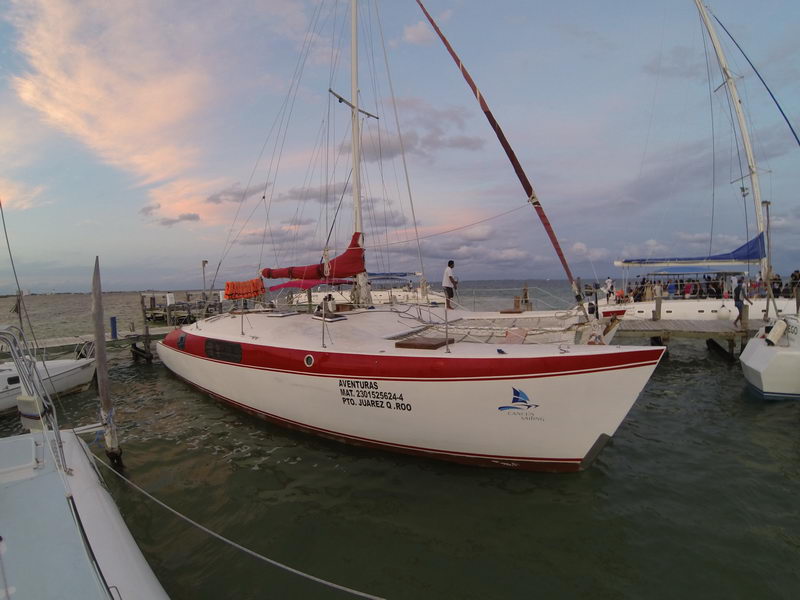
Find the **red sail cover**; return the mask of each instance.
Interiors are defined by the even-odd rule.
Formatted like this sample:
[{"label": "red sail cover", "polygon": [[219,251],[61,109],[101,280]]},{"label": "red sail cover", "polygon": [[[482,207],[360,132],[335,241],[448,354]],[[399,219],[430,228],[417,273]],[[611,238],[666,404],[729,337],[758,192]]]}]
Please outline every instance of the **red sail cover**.
[{"label": "red sail cover", "polygon": [[353,281],[349,279],[333,279],[317,280],[314,279],[310,280],[293,280],[280,284],[269,287],[269,291],[275,291],[288,288],[306,290],[310,289],[319,285],[348,285],[353,283]]},{"label": "red sail cover", "polygon": [[316,264],[283,268],[266,268],[261,271],[264,278],[279,279],[295,279],[299,280],[340,278],[351,277],[366,271],[364,253],[364,249],[360,244],[361,232],[355,232],[349,245],[345,252],[329,261],[329,271],[325,274],[325,265],[321,262]]},{"label": "red sail cover", "polygon": [[230,281],[225,283],[225,299],[244,299],[257,297],[265,293],[265,287],[261,277],[256,279],[245,281]]}]

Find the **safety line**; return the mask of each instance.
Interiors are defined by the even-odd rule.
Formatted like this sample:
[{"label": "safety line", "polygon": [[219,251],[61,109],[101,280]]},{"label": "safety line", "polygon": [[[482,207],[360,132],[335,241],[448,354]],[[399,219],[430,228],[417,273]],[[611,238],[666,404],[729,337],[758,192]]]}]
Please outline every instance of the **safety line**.
[{"label": "safety line", "polygon": [[93,458],[133,488],[176,516],[215,538],[253,557],[261,560],[286,571],[323,585],[349,593],[356,596],[373,600],[385,600],[381,597],[376,596],[337,584],[315,576],[308,574],[262,555],[239,544],[219,534],[186,516],[166,504],[127,478],[97,456],[92,454]]}]

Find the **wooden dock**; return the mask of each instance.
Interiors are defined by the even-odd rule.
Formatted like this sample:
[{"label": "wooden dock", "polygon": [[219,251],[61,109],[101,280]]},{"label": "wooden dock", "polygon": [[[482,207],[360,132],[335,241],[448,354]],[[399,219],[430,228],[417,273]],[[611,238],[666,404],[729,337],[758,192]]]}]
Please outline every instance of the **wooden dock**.
[{"label": "wooden dock", "polygon": [[[68,336],[41,340],[37,340],[37,348],[59,352],[71,350],[87,342],[94,342],[94,336],[89,334],[74,336]],[[105,336],[107,348],[116,348],[130,346],[135,343],[142,341],[145,336],[144,332],[122,333],[114,340],[108,332]],[[151,340],[159,340],[164,338],[175,327],[151,327],[149,331],[149,336]],[[29,344],[33,345],[33,339],[28,339]]]},{"label": "wooden dock", "polygon": [[[622,338],[635,338],[648,337],[654,345],[667,345],[671,339],[680,338],[707,339],[710,345],[714,343],[731,358],[736,358],[735,350],[736,340],[740,341],[740,352],[744,347],[748,340],[757,330],[751,321],[747,329],[736,328],[733,322],[728,320],[701,320],[697,319],[673,320],[652,320],[622,319],[615,336]],[[725,341],[725,346],[720,344],[719,340]]]}]

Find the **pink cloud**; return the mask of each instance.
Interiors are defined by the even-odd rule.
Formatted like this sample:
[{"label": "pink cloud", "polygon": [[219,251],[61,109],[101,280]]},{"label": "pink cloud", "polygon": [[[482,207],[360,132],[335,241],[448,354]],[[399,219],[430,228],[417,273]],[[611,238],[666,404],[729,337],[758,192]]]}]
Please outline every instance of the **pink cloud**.
[{"label": "pink cloud", "polygon": [[151,27],[152,14],[143,6],[134,10],[115,3],[104,4],[101,11],[95,5],[49,0],[18,5],[11,18],[20,33],[18,48],[29,64],[27,72],[13,78],[13,86],[22,101],[42,114],[46,121],[83,142],[106,162],[133,172],[146,183],[173,177],[192,165],[197,154],[184,136],[189,123],[212,93],[208,75],[201,65],[170,59],[171,42],[153,32],[165,29]]},{"label": "pink cloud", "polygon": [[44,186],[31,187],[24,184],[0,177],[0,201],[2,202],[4,209],[19,210],[25,210],[30,208],[36,204],[37,199],[45,189]]},{"label": "pink cloud", "polygon": [[[304,6],[290,0],[271,0],[235,11],[220,2],[186,14],[184,7],[152,0],[132,2],[97,2],[90,0],[13,0],[5,17],[17,31],[17,50],[25,62],[25,70],[10,79],[19,101],[40,115],[41,121],[80,141],[104,162],[133,174],[139,184],[149,186],[150,206],[161,204],[148,215],[153,218],[211,223],[224,217],[204,200],[230,183],[208,175],[206,151],[212,132],[208,123],[212,110],[248,85],[232,75],[231,63],[241,70],[248,67],[235,60],[241,24],[263,23],[263,30],[273,38],[299,42],[307,25]],[[16,189],[15,197],[31,197]],[[260,80],[273,78],[267,72]]]}]

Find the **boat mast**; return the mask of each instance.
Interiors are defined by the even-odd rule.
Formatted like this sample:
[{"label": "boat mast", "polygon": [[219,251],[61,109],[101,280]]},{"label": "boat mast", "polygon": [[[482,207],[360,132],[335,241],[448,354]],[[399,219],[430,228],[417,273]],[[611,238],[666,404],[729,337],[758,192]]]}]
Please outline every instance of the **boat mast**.
[{"label": "boat mast", "polygon": [[[748,165],[748,176],[750,180],[758,232],[768,238],[768,234],[765,230],[761,194],[756,162],[754,156],[740,97],[732,74],[729,67],[718,37],[707,12],[701,0],[694,0],[714,48],[727,90],[730,95],[736,115]],[[760,271],[762,281],[770,290],[771,268],[768,256],[763,256],[760,261]],[[769,247],[769,240],[765,239],[765,245]],[[743,194],[746,189],[742,188]]]},{"label": "boat mast", "polygon": [[578,301],[585,315],[586,311],[583,304],[582,297],[559,242],[539,200],[515,153],[499,125],[490,110],[482,94],[459,57],[420,0],[416,0],[427,19],[455,62],[479,103],[481,108],[504,149],[527,196],[528,200],[535,210],[561,263],[563,269]]},{"label": "boat mast", "polygon": [[[358,13],[357,0],[351,0],[351,104],[352,146],[352,185],[354,216],[354,231],[361,234],[358,244],[363,248],[363,231],[361,197],[361,179],[360,174],[361,152],[361,143],[359,115],[358,74]],[[354,290],[354,301],[360,305],[371,305],[371,296],[366,272],[357,274]]]}]

